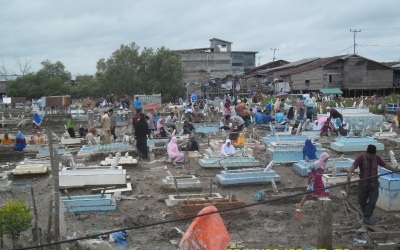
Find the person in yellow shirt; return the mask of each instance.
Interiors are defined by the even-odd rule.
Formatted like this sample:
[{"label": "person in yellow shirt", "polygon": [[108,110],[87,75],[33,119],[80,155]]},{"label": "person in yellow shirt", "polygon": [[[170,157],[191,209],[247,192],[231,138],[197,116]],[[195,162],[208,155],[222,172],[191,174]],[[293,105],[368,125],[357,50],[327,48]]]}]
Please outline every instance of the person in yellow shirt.
[{"label": "person in yellow shirt", "polygon": [[8,133],[5,133],[4,136],[1,141],[1,144],[11,144],[13,143],[12,139],[8,137]]}]

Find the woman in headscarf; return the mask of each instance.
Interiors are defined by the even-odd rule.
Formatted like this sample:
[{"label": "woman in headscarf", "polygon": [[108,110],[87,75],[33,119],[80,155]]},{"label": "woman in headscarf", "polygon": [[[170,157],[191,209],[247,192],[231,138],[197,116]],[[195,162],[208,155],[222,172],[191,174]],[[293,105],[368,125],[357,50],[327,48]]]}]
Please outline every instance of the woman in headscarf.
[{"label": "woman in headscarf", "polygon": [[177,165],[179,163],[183,163],[184,161],[184,154],[180,151],[179,151],[177,143],[177,139],[175,136],[171,138],[171,139],[167,146],[167,152],[170,159],[173,163],[175,165]]},{"label": "woman in headscarf", "polygon": [[40,128],[42,121],[42,120],[37,112],[35,112],[33,119],[33,125],[34,129],[40,129]]},{"label": "woman in headscarf", "polygon": [[18,151],[23,151],[23,150],[26,146],[26,141],[24,137],[21,132],[18,132],[17,136],[15,140],[15,150]]},{"label": "woman in headscarf", "polygon": [[304,195],[298,207],[303,210],[304,204],[309,198],[315,198],[326,197],[330,195],[325,188],[325,185],[323,181],[322,182],[322,177],[324,173],[326,168],[326,164],[329,159],[329,155],[326,151],[320,155],[320,156],[310,167],[308,170],[309,171],[308,176],[308,185],[306,191],[313,191],[312,193],[307,193],[309,194]]},{"label": "woman in headscarf", "polygon": [[156,126],[156,130],[155,135],[159,135],[161,132],[161,128],[163,128],[163,120],[161,117],[157,122]]},{"label": "woman in headscarf", "polygon": [[231,103],[229,99],[226,99],[225,103],[224,104],[223,111],[223,115],[230,115],[231,111],[230,109],[231,105]]},{"label": "woman in headscarf", "polygon": [[136,145],[138,153],[139,153],[144,160],[148,159],[147,145],[148,125],[145,118],[145,114],[141,113],[140,112],[140,117],[138,122],[135,125],[135,131]]},{"label": "woman in headscarf", "polygon": [[316,147],[315,147],[310,139],[307,139],[305,142],[305,146],[303,148],[303,160],[313,160],[317,159],[316,152],[317,151]]},{"label": "woman in headscarf", "polygon": [[231,140],[229,139],[227,139],[225,143],[222,145],[221,150],[221,156],[227,157],[229,156],[233,156],[235,153],[235,149],[233,145],[231,144]]}]

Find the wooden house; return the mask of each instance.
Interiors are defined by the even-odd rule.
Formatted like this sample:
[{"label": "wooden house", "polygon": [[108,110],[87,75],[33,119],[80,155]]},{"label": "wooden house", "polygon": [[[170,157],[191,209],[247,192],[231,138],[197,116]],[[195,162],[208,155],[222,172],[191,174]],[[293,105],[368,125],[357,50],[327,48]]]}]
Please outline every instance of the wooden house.
[{"label": "wooden house", "polygon": [[291,83],[293,91],[316,91],[323,88],[338,88],[342,90],[346,96],[355,96],[360,95],[363,91],[366,95],[369,91],[371,95],[377,93],[386,94],[384,92],[394,88],[393,73],[393,69],[383,64],[358,55],[342,55],[331,57],[318,59],[291,70],[283,72],[275,72],[285,81]]}]

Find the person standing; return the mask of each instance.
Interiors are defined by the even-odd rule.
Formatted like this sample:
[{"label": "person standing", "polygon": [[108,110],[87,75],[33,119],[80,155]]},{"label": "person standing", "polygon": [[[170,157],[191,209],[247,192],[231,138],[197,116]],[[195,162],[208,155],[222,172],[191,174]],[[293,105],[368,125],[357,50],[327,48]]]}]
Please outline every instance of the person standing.
[{"label": "person standing", "polygon": [[139,121],[137,122],[135,126],[135,130],[134,134],[136,139],[136,147],[138,152],[144,160],[148,159],[147,139],[148,131],[148,125],[144,113],[142,113],[141,112]]},{"label": "person standing", "polygon": [[75,137],[74,125],[73,120],[71,114],[68,114],[67,117],[67,130],[71,138],[75,138],[76,136]]},{"label": "person standing", "polygon": [[102,124],[104,138],[107,143],[111,142],[110,141],[111,135],[111,121],[110,114],[109,112],[105,112],[105,114],[103,115],[101,120]]},{"label": "person standing", "polygon": [[376,155],[377,150],[375,145],[369,144],[365,153],[357,157],[352,165],[348,170],[347,181],[350,182],[353,173],[355,169],[359,168],[359,175],[360,179],[358,183],[358,201],[362,211],[363,215],[363,223],[368,224],[374,224],[374,222],[371,218],[375,208],[376,203],[378,199],[379,195],[378,166],[381,166],[391,171],[397,171],[399,166],[394,167],[384,162],[380,156]]},{"label": "person standing", "polygon": [[137,114],[138,113],[142,110],[142,103],[139,99],[139,97],[136,97],[136,101],[134,102],[134,106],[136,110]]},{"label": "person standing", "polygon": [[307,117],[308,120],[309,118],[311,122],[313,119],[313,115],[315,103],[315,101],[314,96],[313,98],[311,92],[308,98],[307,96],[307,98],[304,103],[305,103],[305,105],[307,109],[306,113]]},{"label": "person standing", "polygon": [[109,111],[110,117],[111,115],[110,120],[110,126],[111,124],[110,129],[111,134],[113,137],[114,141],[116,141],[117,137],[115,133],[116,126],[117,122],[117,118],[115,114],[113,113],[113,109],[110,109]]}]

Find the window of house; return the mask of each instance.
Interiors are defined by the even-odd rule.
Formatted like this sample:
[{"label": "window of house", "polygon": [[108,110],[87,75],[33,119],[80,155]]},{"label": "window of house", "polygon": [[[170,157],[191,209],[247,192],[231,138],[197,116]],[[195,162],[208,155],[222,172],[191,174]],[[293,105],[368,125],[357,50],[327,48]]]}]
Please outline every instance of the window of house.
[{"label": "window of house", "polygon": [[332,75],[328,75],[328,79],[329,83],[332,83],[333,82],[332,77]]},{"label": "window of house", "polygon": [[308,86],[310,85],[310,80],[305,80],[305,85]]}]

